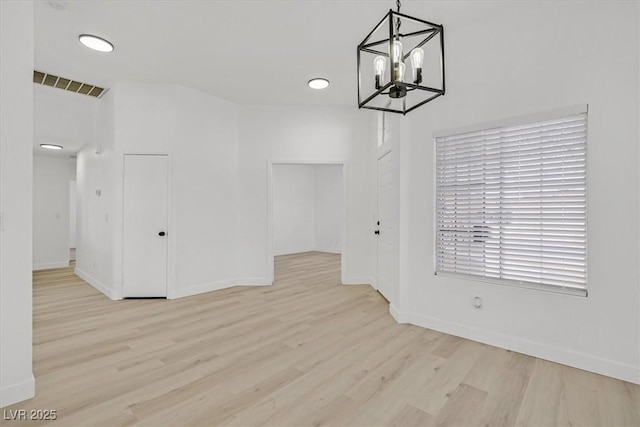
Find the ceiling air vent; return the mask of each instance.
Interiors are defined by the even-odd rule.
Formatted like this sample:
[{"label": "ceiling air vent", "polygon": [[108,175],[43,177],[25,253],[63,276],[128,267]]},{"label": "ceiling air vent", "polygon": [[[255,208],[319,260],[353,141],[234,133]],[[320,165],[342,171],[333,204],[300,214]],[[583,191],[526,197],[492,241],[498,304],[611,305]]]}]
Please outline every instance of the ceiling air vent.
[{"label": "ceiling air vent", "polygon": [[80,82],[34,70],[33,77],[33,82],[35,83],[53,87],[98,98],[108,91],[103,88],[89,84]]}]

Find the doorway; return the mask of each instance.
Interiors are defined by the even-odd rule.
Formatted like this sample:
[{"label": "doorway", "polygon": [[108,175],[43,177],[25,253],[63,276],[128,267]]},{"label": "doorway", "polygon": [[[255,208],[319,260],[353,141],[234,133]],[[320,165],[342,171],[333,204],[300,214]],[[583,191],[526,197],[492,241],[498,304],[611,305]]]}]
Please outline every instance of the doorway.
[{"label": "doorway", "polygon": [[123,298],[140,297],[167,297],[168,229],[168,157],[164,155],[124,155],[124,206],[123,229]]},{"label": "doorway", "polygon": [[315,252],[339,255],[341,268],[340,280],[343,281],[346,263],[345,249],[346,243],[346,168],[343,162],[280,162],[269,162],[268,169],[268,270],[272,283],[275,277],[274,261],[276,256]]}]

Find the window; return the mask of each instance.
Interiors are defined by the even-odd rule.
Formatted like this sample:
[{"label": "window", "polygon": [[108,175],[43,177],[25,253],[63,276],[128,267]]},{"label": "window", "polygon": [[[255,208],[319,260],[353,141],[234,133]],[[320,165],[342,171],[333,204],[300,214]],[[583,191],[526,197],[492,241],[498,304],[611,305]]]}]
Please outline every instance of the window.
[{"label": "window", "polygon": [[568,293],[586,295],[586,163],[587,107],[579,106],[525,120],[518,120],[436,135],[436,274],[459,274],[504,283]]}]

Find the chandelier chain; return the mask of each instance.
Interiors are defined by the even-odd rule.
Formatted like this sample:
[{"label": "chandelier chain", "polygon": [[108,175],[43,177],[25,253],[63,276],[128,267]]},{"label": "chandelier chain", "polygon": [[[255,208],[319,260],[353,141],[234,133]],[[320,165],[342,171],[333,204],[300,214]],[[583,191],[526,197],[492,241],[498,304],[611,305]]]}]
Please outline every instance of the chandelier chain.
[{"label": "chandelier chain", "polygon": [[[396,23],[396,32],[398,39],[400,36],[400,31],[401,21],[399,17],[398,16]],[[397,10],[398,14],[400,11],[401,6],[401,2],[400,0],[396,0]]]}]

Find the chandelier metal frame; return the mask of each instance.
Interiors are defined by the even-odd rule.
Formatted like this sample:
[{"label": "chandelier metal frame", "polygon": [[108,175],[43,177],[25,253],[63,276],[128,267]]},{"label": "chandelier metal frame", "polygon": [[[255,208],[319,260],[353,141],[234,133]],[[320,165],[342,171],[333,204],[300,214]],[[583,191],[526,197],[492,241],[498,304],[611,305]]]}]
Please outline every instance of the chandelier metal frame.
[{"label": "chandelier metal frame", "polygon": [[[371,31],[357,47],[358,99],[358,107],[362,108],[395,113],[405,114],[445,94],[444,32],[444,26],[400,13],[400,1],[397,0],[397,12],[391,9]],[[381,56],[391,61],[394,41],[411,38],[416,41],[415,47],[420,48],[439,35],[440,72],[441,76],[440,87],[433,87],[422,85],[422,69],[417,70],[417,79],[410,82],[404,82],[404,75],[400,76],[393,66],[397,67],[397,63],[393,63],[384,71],[386,83],[381,83],[382,75],[375,77],[374,91],[366,94],[364,89],[361,69],[363,65],[362,57],[363,53]],[[413,105],[407,105],[406,95],[413,91],[425,91],[424,98]],[[402,103],[396,102],[396,107],[392,107],[392,102],[387,102],[385,107],[373,105],[372,101],[381,96],[386,96],[392,99],[401,99]],[[404,19],[425,28],[424,29],[405,33],[401,32],[401,23]],[[388,37],[371,41],[372,36],[386,24],[388,28]],[[402,64],[412,53],[402,54]],[[401,66],[404,72],[405,65]]]}]

